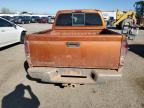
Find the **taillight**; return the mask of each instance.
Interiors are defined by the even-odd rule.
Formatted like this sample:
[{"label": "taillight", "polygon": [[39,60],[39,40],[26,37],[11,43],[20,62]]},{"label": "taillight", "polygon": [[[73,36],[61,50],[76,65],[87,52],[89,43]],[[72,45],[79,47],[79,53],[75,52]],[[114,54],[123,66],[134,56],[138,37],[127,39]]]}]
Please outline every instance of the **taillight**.
[{"label": "taillight", "polygon": [[24,42],[25,54],[27,55],[29,52],[28,41],[25,40]]},{"label": "taillight", "polygon": [[29,47],[29,42],[25,40],[24,43],[25,51],[26,59],[29,65],[30,67],[31,65],[30,52]]},{"label": "taillight", "polygon": [[125,59],[128,49],[128,45],[127,40],[124,40],[122,41],[121,50],[120,63],[121,66],[124,65]]}]

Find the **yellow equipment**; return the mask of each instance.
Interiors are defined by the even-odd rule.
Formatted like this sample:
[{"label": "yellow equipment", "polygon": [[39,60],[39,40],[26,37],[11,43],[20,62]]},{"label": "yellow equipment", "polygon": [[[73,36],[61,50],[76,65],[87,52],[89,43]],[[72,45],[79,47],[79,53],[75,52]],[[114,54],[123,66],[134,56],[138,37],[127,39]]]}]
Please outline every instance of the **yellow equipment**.
[{"label": "yellow equipment", "polygon": [[[141,1],[135,2],[134,6],[135,10],[136,11],[130,11],[124,12],[117,10],[116,15],[116,21],[112,22],[114,23],[112,24],[118,28],[123,28],[125,20],[126,21],[128,22],[126,23],[132,24],[133,22],[131,21],[134,21],[137,25],[139,27],[144,27],[144,1],[142,0]],[[127,19],[131,19],[132,20],[127,20]]]},{"label": "yellow equipment", "polygon": [[130,18],[132,20],[127,20],[127,23],[132,24],[133,22],[131,21],[136,21],[136,17],[134,16],[136,16],[136,12],[134,11],[130,11],[124,12],[117,10],[116,15],[116,21],[112,22],[114,23],[112,24],[118,28],[123,28],[123,27],[125,20]]}]

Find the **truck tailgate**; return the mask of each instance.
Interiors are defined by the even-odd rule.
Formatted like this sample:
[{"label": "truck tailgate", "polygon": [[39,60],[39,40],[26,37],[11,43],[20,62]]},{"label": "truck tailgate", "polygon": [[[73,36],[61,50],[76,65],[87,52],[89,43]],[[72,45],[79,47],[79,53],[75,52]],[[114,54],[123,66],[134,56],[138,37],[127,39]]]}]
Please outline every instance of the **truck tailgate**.
[{"label": "truck tailgate", "polygon": [[93,36],[74,36],[76,37],[70,36],[49,36],[39,35],[37,36],[29,36],[27,40],[28,47],[29,49],[31,66],[54,67],[69,67],[88,68],[98,68],[113,69],[117,69],[119,68],[120,58],[121,45],[122,37],[121,35],[115,35],[109,36],[105,35]]}]

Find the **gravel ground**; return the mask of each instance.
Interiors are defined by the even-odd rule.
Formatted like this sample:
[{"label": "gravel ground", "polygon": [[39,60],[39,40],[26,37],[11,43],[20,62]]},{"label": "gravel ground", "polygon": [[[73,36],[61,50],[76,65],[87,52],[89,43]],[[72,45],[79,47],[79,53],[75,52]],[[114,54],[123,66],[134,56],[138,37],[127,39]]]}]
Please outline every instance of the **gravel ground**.
[{"label": "gravel ground", "polygon": [[[122,80],[111,81],[107,81],[105,84],[101,83],[94,85],[82,85],[78,87],[74,88],[60,88],[58,85],[40,83],[35,81],[32,81],[26,78],[26,73],[24,67],[25,56],[24,53],[23,45],[17,44],[13,46],[4,49],[0,51],[0,74],[1,72],[0,79],[0,100],[1,108],[58,108],[144,108],[144,31],[140,31],[141,35],[137,36],[135,41],[129,41],[129,51],[126,59],[126,63],[123,70],[123,76]],[[28,33],[36,32],[37,31],[46,29],[51,27],[51,25],[43,24],[31,24],[27,25],[23,25],[28,31]]]}]

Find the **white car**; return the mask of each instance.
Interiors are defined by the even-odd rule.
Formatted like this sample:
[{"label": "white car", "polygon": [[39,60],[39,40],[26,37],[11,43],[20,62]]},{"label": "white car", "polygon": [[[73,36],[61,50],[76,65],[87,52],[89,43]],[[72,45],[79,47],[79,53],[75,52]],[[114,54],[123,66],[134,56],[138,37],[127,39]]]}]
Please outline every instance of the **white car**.
[{"label": "white car", "polygon": [[23,43],[24,39],[24,37],[26,34],[26,30],[23,28],[13,23],[8,21],[8,20],[5,19],[0,17],[0,48],[11,44],[19,42]]}]

